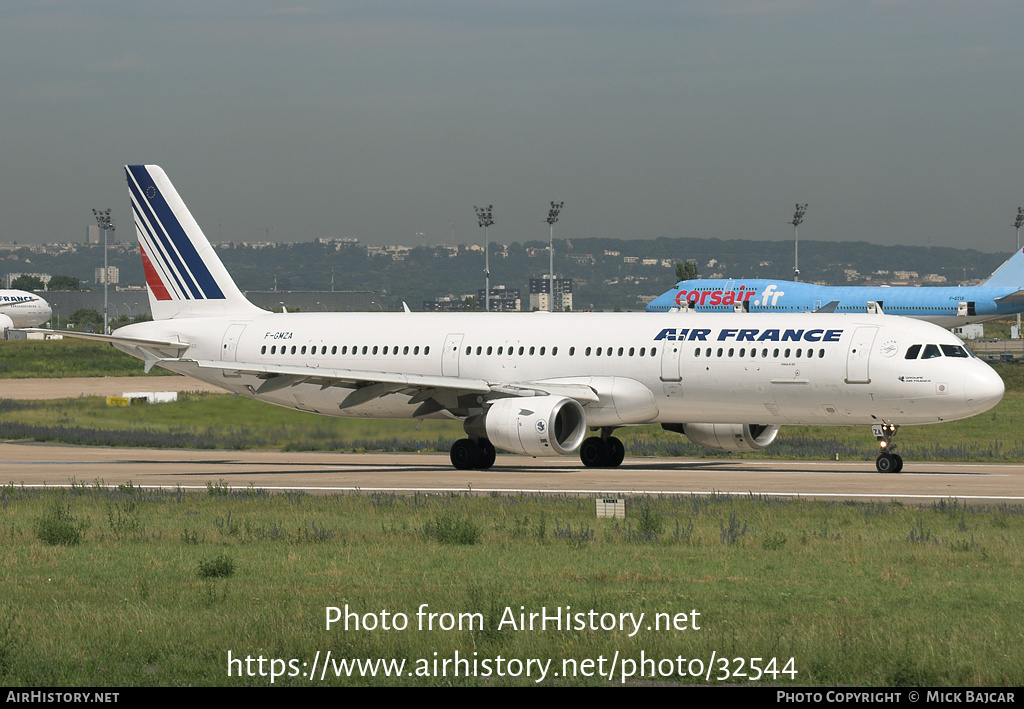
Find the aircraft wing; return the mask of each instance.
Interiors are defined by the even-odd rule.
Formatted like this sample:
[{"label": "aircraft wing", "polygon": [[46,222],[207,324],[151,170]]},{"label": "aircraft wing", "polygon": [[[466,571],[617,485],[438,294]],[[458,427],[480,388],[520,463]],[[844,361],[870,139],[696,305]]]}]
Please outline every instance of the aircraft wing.
[{"label": "aircraft wing", "polygon": [[1016,291],[996,298],[995,301],[999,303],[1016,304],[1024,303],[1024,289],[1020,289]]},{"label": "aircraft wing", "polygon": [[[65,330],[54,330],[39,328],[25,328],[29,332],[36,332],[50,334],[57,334],[67,337],[117,344],[135,348],[144,354],[148,351],[155,350],[166,350],[182,352],[189,347],[189,343],[178,340],[161,340],[130,337],[122,337],[115,335],[108,335],[97,333],[88,333]],[[148,372],[152,365],[148,364],[146,371]]]},{"label": "aircraft wing", "polygon": [[812,312],[816,313],[834,313],[839,303],[839,300],[833,300],[821,306]]},{"label": "aircraft wing", "polygon": [[307,383],[318,384],[323,388],[337,386],[355,389],[341,403],[341,409],[350,408],[393,393],[404,393],[411,396],[411,403],[422,403],[414,416],[423,416],[443,410],[460,408],[459,397],[466,395],[481,396],[486,399],[556,395],[572,398],[583,404],[600,401],[597,392],[588,385],[563,382],[494,382],[482,379],[411,374],[391,372],[236,362],[168,358],[154,363],[181,363],[192,364],[199,368],[254,375],[263,380],[253,393],[259,395]]}]

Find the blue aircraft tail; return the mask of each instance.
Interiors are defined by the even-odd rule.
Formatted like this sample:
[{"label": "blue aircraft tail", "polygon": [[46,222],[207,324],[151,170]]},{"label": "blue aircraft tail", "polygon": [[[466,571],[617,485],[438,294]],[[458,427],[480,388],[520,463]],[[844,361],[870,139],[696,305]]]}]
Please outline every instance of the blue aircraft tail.
[{"label": "blue aircraft tail", "polygon": [[1019,288],[1024,287],[1024,248],[1016,252],[994,272],[990,278],[981,285],[985,286],[1013,288]]}]

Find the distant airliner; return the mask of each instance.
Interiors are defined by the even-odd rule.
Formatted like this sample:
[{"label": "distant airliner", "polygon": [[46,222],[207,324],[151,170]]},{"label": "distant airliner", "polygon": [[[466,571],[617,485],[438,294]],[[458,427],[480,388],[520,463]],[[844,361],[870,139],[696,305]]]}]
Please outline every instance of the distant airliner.
[{"label": "distant airliner", "polygon": [[51,317],[52,311],[50,306],[43,298],[30,292],[18,290],[0,290],[0,331],[12,328],[33,327],[43,324]]},{"label": "distant airliner", "polygon": [[243,296],[162,169],[149,164],[125,167],[154,321],[123,326],[111,335],[75,335],[107,342],[153,366],[192,376],[253,399],[303,411],[339,417],[461,419],[467,437],[454,442],[449,456],[458,469],[487,469],[495,463],[496,449],[535,457],[577,454],[588,467],[620,466],[626,450],[612,432],[624,426],[659,424],[696,442],[725,451],[757,450],[772,443],[781,424],[870,425],[882,449],[875,466],[881,472],[899,472],[903,462],[889,444],[899,425],[941,422],[971,416],[994,407],[1005,392],[1002,380],[988,365],[969,354],[955,336],[935,325],[882,315],[695,315],[688,317],[618,313],[272,313],[257,308]]},{"label": "distant airliner", "polygon": [[768,279],[696,279],[681,281],[646,306],[647,312],[662,312],[685,309],[700,312],[759,312],[788,313],[807,312],[864,313],[872,302],[884,313],[911,317],[949,328],[1000,318],[1024,311],[1024,248],[1014,254],[996,270],[986,282],[978,286],[937,287],[867,286],[821,286],[808,283]]}]

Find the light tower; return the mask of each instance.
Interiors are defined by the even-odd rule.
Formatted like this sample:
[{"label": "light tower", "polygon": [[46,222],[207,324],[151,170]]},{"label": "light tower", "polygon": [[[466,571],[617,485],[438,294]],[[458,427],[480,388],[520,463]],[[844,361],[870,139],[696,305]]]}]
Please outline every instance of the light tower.
[{"label": "light tower", "polygon": [[794,280],[799,281],[799,277],[800,273],[798,263],[798,226],[802,223],[804,215],[808,206],[806,203],[801,205],[797,203],[793,219],[790,223],[794,226],[795,257],[794,266]]},{"label": "light tower", "polygon": [[474,206],[478,219],[479,226],[484,229],[485,237],[485,311],[489,313],[489,300],[490,296],[489,275],[489,246],[488,229],[494,222],[492,216],[493,205],[489,205],[484,208]]},{"label": "light tower", "polygon": [[99,228],[103,231],[104,237],[104,245],[103,249],[104,253],[103,279],[104,285],[104,302],[103,321],[104,323],[103,334],[107,334],[109,329],[108,310],[108,288],[109,278],[107,244],[107,231],[115,231],[110,209],[102,210],[92,209],[93,213]]},{"label": "light tower", "polygon": [[554,282],[553,269],[553,225],[558,221],[559,213],[564,205],[564,201],[558,202],[552,201],[548,216],[546,220],[549,225],[549,306],[549,312],[553,311]]},{"label": "light tower", "polygon": [[[1024,227],[1024,207],[1019,207],[1014,226],[1016,231],[1016,247],[1019,252],[1021,248],[1020,237],[1020,230],[1023,225]],[[1018,311],[1016,319],[1016,337],[1021,339],[1021,315]]]}]

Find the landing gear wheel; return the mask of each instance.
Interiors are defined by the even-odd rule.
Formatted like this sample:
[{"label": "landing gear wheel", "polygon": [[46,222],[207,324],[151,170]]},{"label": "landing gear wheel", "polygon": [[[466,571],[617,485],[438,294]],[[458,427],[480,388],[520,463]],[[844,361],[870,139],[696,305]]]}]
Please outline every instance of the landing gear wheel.
[{"label": "landing gear wheel", "polygon": [[872,425],[872,432],[875,436],[882,450],[876,460],[876,470],[881,473],[900,473],[903,468],[903,459],[899,454],[892,452],[894,447],[893,442],[899,427],[891,423],[884,422]]},{"label": "landing gear wheel", "polygon": [[609,446],[602,438],[594,436],[585,439],[581,445],[579,454],[582,463],[587,467],[605,467],[609,464],[610,455]]},{"label": "landing gear wheel", "polygon": [[608,454],[608,467],[616,467],[620,466],[624,459],[625,455],[625,451],[623,443],[618,439],[614,437],[607,438]]},{"label": "landing gear wheel", "polygon": [[898,457],[888,453],[881,453],[876,459],[876,470],[880,473],[886,474],[891,473],[895,473],[899,471],[898,469],[902,467],[902,459],[897,460]]},{"label": "landing gear wheel", "polygon": [[496,448],[486,439],[481,439],[476,443],[480,451],[480,458],[476,465],[476,469],[485,470],[490,469],[496,461]]},{"label": "landing gear wheel", "polygon": [[456,469],[463,470],[474,469],[478,464],[482,456],[482,452],[479,446],[471,440],[467,438],[457,440],[452,446],[450,452],[450,459],[452,464]]}]

